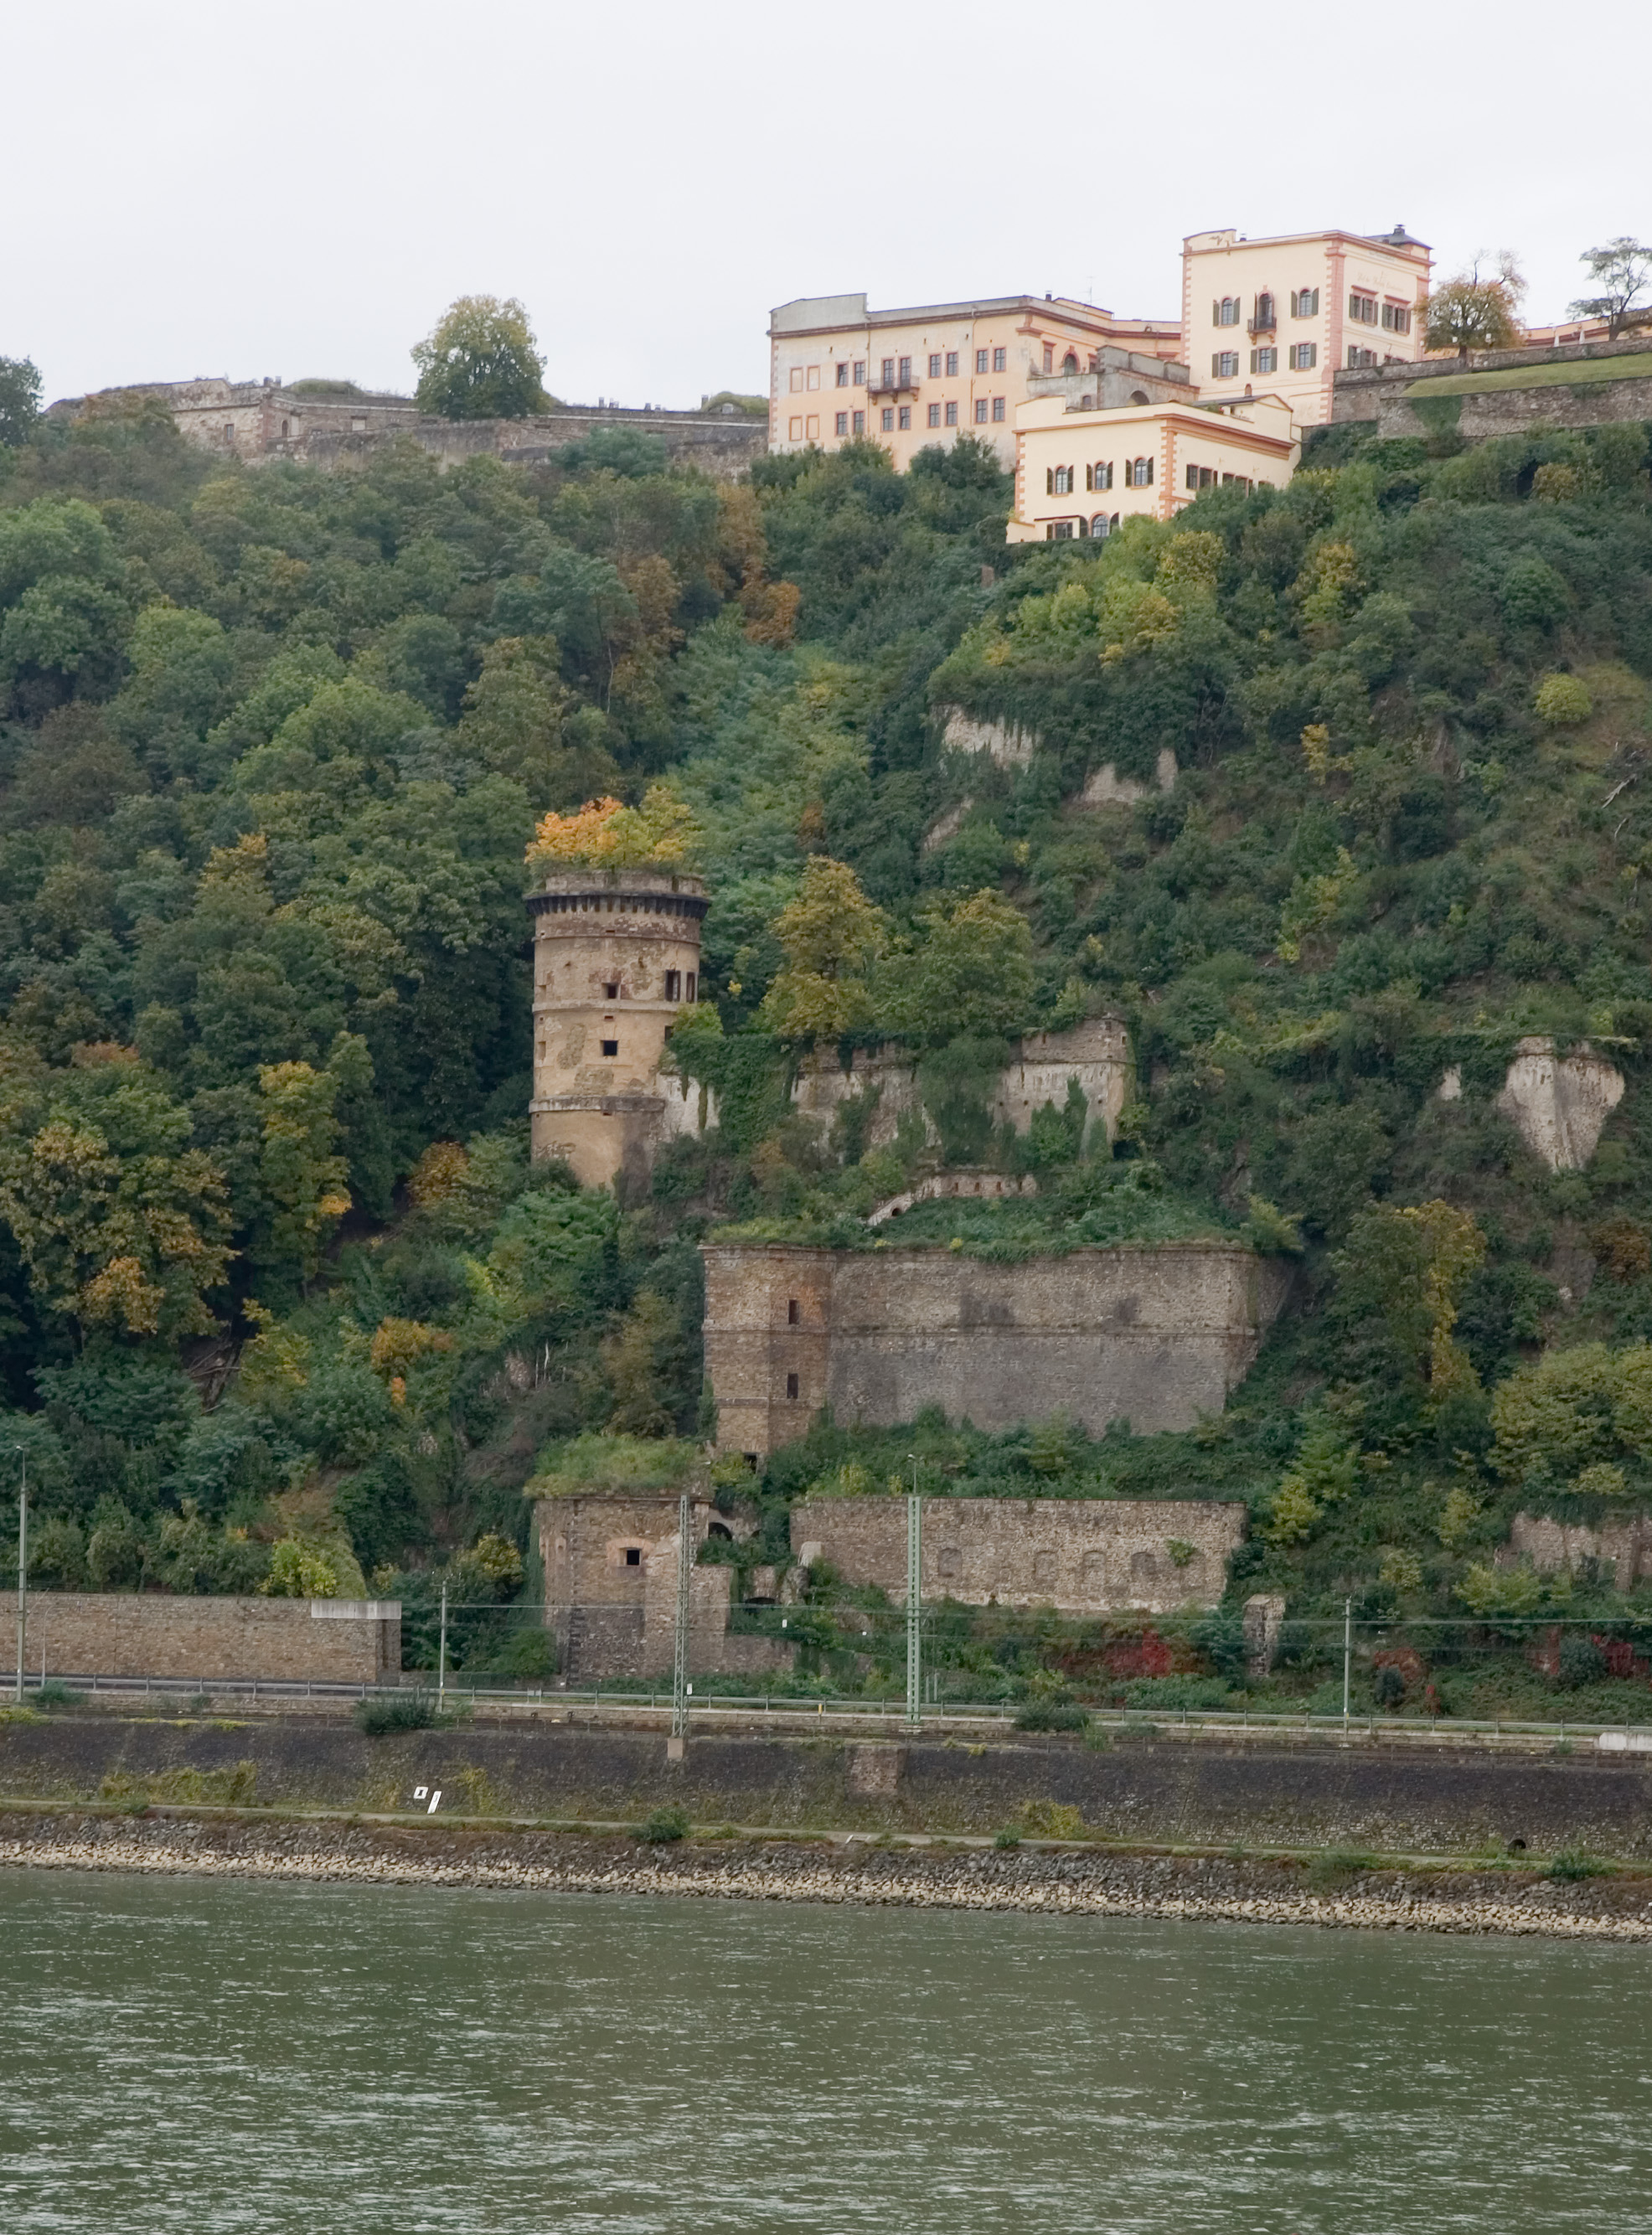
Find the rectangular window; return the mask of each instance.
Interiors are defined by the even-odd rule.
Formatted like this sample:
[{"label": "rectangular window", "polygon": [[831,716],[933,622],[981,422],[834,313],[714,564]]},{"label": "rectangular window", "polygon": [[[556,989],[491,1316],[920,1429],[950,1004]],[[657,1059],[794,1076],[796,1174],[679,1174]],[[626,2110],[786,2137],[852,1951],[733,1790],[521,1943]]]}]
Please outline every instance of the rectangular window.
[{"label": "rectangular window", "polygon": [[697,973],[692,971],[686,973],[685,994],[685,1000],[691,1004],[697,1000]]},{"label": "rectangular window", "polygon": [[800,1309],[799,1300],[789,1299],[787,1314],[788,1324],[797,1325],[800,1321]]},{"label": "rectangular window", "polygon": [[988,416],[988,401],[983,397],[975,399],[974,407],[974,419],[976,423],[981,424],[987,423]]},{"label": "rectangular window", "polygon": [[852,384],[856,387],[863,387],[866,383],[866,360],[856,360],[853,364]]},{"label": "rectangular window", "polygon": [[989,369],[989,351],[985,349],[977,349],[975,352],[975,370],[977,374],[986,374]]},{"label": "rectangular window", "polygon": [[945,424],[949,427],[955,427],[959,423],[959,408],[956,401],[948,401],[944,407],[945,417]]},{"label": "rectangular window", "polygon": [[911,386],[913,379],[912,370],[912,360],[910,357],[901,357],[899,361],[899,385],[903,388]]},{"label": "rectangular window", "polygon": [[667,970],[665,973],[665,997],[667,1001],[674,1002],[681,1000],[681,972],[675,970]]},{"label": "rectangular window", "polygon": [[992,370],[995,372],[1004,372],[1006,369],[1006,351],[1005,347],[1000,346],[993,348]]},{"label": "rectangular window", "polygon": [[1006,418],[1006,399],[1000,396],[992,399],[992,420],[996,423],[1002,423]]},{"label": "rectangular window", "polygon": [[1212,377],[1224,380],[1237,377],[1239,370],[1238,352],[1235,351],[1221,351],[1212,355]]},{"label": "rectangular window", "polygon": [[1351,344],[1347,351],[1347,369],[1364,369],[1374,366],[1377,363],[1377,353],[1373,350]]},{"label": "rectangular window", "polygon": [[1411,312],[1406,305],[1386,300],[1381,306],[1381,324],[1385,330],[1399,334],[1409,333],[1411,325]]},{"label": "rectangular window", "polygon": [[794,366],[790,368],[790,390],[793,393],[803,392],[803,371],[802,366]]},{"label": "rectangular window", "polygon": [[837,436],[843,437],[848,436],[849,429],[849,415],[846,412],[838,412],[835,418],[835,432]]},{"label": "rectangular window", "polygon": [[866,431],[866,413],[862,410],[856,410],[851,414],[852,424],[852,433],[854,436],[863,436]]},{"label": "rectangular window", "polygon": [[939,403],[932,403],[927,408],[927,424],[932,428],[938,428],[941,423],[941,408]]},{"label": "rectangular window", "polygon": [[1301,344],[1289,346],[1288,352],[1288,364],[1290,370],[1304,370],[1314,369],[1317,362],[1317,345],[1314,344]]},{"label": "rectangular window", "polygon": [[1379,309],[1377,299],[1374,295],[1354,292],[1350,294],[1348,305],[1348,316],[1354,322],[1374,325],[1378,323]]},{"label": "rectangular window", "polygon": [[886,390],[895,386],[895,360],[892,357],[882,360],[881,375],[881,385]]},{"label": "rectangular window", "polygon": [[960,370],[960,353],[954,351],[946,353],[946,377],[957,377]]},{"label": "rectangular window", "polygon": [[931,379],[941,377],[942,360],[940,353],[930,353],[928,362],[928,376]]},{"label": "rectangular window", "polygon": [[1186,469],[1186,486],[1188,489],[1196,491],[1215,486],[1217,480],[1217,474],[1214,469],[1190,464]]},{"label": "rectangular window", "polygon": [[1276,347],[1268,346],[1256,349],[1250,353],[1250,369],[1253,373],[1271,374],[1278,370],[1278,352]]},{"label": "rectangular window", "polygon": [[819,436],[820,423],[818,415],[810,415],[806,421],[806,438],[811,442],[817,441]]},{"label": "rectangular window", "polygon": [[624,1563],[629,1567],[640,1567],[642,1563],[642,1549],[639,1546],[627,1546],[624,1551]]},{"label": "rectangular window", "polygon": [[898,427],[901,431],[909,431],[912,426],[912,407],[908,405],[901,405],[898,411]]},{"label": "rectangular window", "polygon": [[849,384],[849,364],[846,362],[836,364],[835,371],[835,385],[840,389]]},{"label": "rectangular window", "polygon": [[1043,373],[1046,376],[1052,375],[1054,354],[1052,344],[1046,344],[1043,347]]},{"label": "rectangular window", "polygon": [[1320,290],[1316,287],[1292,291],[1290,296],[1290,311],[1293,318],[1311,318],[1318,315],[1320,305]]},{"label": "rectangular window", "polygon": [[798,416],[792,416],[789,421],[789,440],[800,442],[803,439],[803,419]]},{"label": "rectangular window", "polygon": [[1074,536],[1074,525],[1070,520],[1048,524],[1046,532],[1046,541],[1072,540]]},{"label": "rectangular window", "polygon": [[617,1039],[605,1039],[600,1040],[600,1053],[606,1058],[617,1058],[619,1054],[619,1044]]},{"label": "rectangular window", "polygon": [[806,385],[808,391],[817,391],[820,385],[820,368],[816,365],[811,365],[807,368]]},{"label": "rectangular window", "polygon": [[895,414],[892,407],[883,407],[881,411],[881,431],[895,431]]},{"label": "rectangular window", "polygon": [[795,1372],[786,1375],[786,1395],[789,1399],[797,1399],[800,1393],[799,1376]]}]

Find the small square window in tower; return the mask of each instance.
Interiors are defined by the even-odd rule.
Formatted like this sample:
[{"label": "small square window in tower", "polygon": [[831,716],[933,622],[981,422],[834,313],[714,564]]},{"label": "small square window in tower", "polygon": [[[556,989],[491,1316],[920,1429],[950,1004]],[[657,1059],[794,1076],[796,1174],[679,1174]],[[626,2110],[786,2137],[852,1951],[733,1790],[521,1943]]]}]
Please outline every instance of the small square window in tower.
[{"label": "small square window in tower", "polygon": [[794,1298],[788,1301],[787,1314],[788,1323],[791,1325],[798,1325],[800,1319],[799,1300]]},{"label": "small square window in tower", "polygon": [[620,985],[618,981],[604,983],[604,998],[609,1000],[616,1000],[620,996]]},{"label": "small square window in tower", "polygon": [[665,973],[665,999],[668,1001],[676,1001],[681,999],[681,972],[675,970],[667,970]]},{"label": "small square window in tower", "polygon": [[624,1556],[625,1564],[629,1567],[639,1567],[642,1563],[641,1547],[627,1545],[625,1549]]},{"label": "small square window in tower", "polygon": [[619,1044],[617,1039],[605,1039],[600,1040],[600,1052],[604,1058],[617,1058],[619,1054]]},{"label": "small square window in tower", "polygon": [[786,1395],[789,1399],[796,1399],[800,1396],[799,1376],[793,1372],[786,1376]]}]

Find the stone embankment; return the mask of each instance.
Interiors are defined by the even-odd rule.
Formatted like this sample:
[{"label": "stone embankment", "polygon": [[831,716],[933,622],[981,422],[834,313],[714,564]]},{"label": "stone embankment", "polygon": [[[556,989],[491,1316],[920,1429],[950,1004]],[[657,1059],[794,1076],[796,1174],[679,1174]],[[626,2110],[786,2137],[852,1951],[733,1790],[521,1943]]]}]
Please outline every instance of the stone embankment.
[{"label": "stone embankment", "polygon": [[167,1811],[139,1818],[74,1812],[12,1814],[0,1824],[0,1865],[169,1875],[803,1902],[1306,1925],[1322,1927],[1652,1943],[1652,1879],[1637,1872],[1570,1883],[1531,1871],[1369,1866],[1356,1858],[1249,1858],[1102,1853],[1048,1841],[1006,1852],[968,1843],[886,1845],[857,1834],[788,1839],[729,1830],[664,1847],[644,1847],[620,1832],[264,1819]]}]

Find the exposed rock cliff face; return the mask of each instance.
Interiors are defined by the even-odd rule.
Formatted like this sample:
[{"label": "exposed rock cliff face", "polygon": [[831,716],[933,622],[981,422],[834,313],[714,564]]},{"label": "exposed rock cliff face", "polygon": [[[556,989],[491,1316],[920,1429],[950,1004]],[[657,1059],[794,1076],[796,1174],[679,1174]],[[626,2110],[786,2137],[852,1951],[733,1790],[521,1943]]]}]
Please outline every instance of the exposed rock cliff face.
[{"label": "exposed rock cliff face", "polygon": [[[1080,795],[1081,804],[1093,806],[1114,803],[1131,804],[1150,796],[1156,787],[1131,777],[1119,777],[1112,763],[1104,764],[1094,770],[1088,778]],[[1154,777],[1157,792],[1167,795],[1175,789],[1179,771],[1175,752],[1166,746],[1157,756]]]},{"label": "exposed rock cliff face", "polygon": [[959,752],[986,753],[1000,766],[1020,766],[1028,764],[1040,741],[1035,732],[1018,725],[977,718],[956,706],[936,710],[946,716],[942,743],[947,749]]},{"label": "exposed rock cliff face", "polygon": [[1625,1081],[1617,1069],[1583,1042],[1568,1057],[1557,1059],[1552,1039],[1534,1036],[1519,1040],[1496,1108],[1513,1123],[1529,1148],[1553,1170],[1583,1169],[1593,1157],[1605,1121],[1625,1091]]}]

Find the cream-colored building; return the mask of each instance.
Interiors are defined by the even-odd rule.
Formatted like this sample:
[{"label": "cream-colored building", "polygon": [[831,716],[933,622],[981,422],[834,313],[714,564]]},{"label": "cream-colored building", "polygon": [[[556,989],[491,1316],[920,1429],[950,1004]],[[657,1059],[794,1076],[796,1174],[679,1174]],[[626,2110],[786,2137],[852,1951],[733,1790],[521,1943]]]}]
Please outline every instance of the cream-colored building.
[{"label": "cream-colored building", "polygon": [[864,293],[793,300],[771,312],[770,449],[781,453],[816,446],[829,452],[852,440],[869,438],[889,449],[900,469],[924,446],[949,444],[966,431],[993,443],[1006,466],[1013,462],[1015,413],[1039,377],[1085,373],[1108,346],[1151,363],[1179,355],[1179,333],[1175,323],[1119,319],[1106,310],[1063,298],[1022,296],[872,312]]},{"label": "cream-colored building", "polygon": [[1088,410],[1055,395],[1032,398],[1018,413],[1015,508],[1005,532],[1008,542],[1104,536],[1132,515],[1167,520],[1208,488],[1228,485],[1284,487],[1295,468],[1301,441],[1290,405],[1269,394],[1216,404],[1193,401]]},{"label": "cream-colored building", "polygon": [[1336,370],[1423,357],[1422,307],[1428,292],[1431,251],[1397,226],[1390,235],[1373,239],[1338,231],[1250,239],[1229,229],[1195,233],[1183,241],[1181,353],[1205,403],[1266,393],[1282,397],[1301,426],[1330,421],[1333,377]]}]

